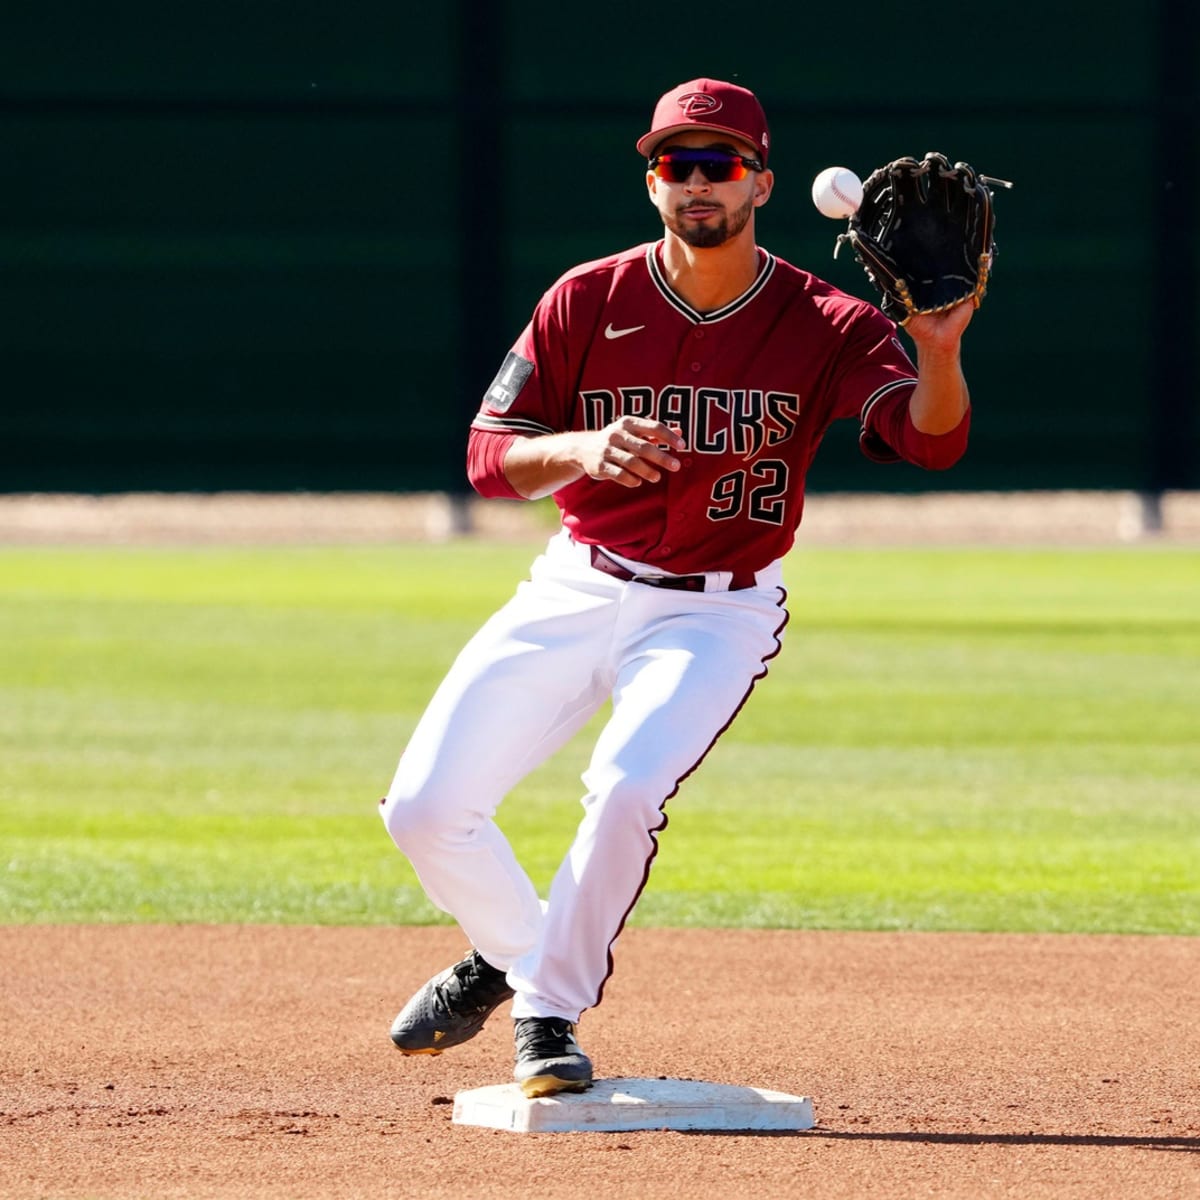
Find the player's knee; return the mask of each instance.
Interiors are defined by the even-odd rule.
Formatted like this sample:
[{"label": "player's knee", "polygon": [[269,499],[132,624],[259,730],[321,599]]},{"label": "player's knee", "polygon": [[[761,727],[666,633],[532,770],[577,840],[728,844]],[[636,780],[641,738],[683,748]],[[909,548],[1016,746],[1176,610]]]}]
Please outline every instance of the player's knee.
[{"label": "player's knee", "polygon": [[667,797],[661,786],[650,780],[629,774],[611,773],[598,788],[594,788],[586,803],[591,815],[600,822],[627,823],[648,829],[657,828],[661,823],[663,806]]},{"label": "player's knee", "polygon": [[381,816],[389,835],[400,850],[407,853],[413,849],[434,839],[445,829],[445,807],[437,802],[437,797],[427,791],[408,792],[394,786],[381,803]]},{"label": "player's knee", "polygon": [[477,797],[465,795],[463,791],[436,777],[414,784],[399,773],[381,804],[381,815],[390,836],[399,849],[410,856],[425,846],[456,844],[470,839],[494,812],[494,806],[489,812],[483,809]]}]

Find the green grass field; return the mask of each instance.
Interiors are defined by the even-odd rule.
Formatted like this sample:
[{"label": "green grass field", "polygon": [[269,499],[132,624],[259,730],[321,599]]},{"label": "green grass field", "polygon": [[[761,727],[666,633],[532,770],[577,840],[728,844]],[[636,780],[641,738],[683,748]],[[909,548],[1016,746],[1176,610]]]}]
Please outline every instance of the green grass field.
[{"label": "green grass field", "polygon": [[[1200,554],[1187,548],[1099,550],[797,550],[788,562],[792,618],[782,655],[724,740],[672,802],[653,878],[634,919],[641,924],[1200,933]],[[405,740],[437,681],[466,638],[522,577],[536,545],[457,544],[376,548],[0,549],[0,922],[91,921],[431,922],[442,918],[427,903],[375,813]],[[587,732],[511,794],[500,820],[539,885],[545,885],[571,838],[590,738]]]}]

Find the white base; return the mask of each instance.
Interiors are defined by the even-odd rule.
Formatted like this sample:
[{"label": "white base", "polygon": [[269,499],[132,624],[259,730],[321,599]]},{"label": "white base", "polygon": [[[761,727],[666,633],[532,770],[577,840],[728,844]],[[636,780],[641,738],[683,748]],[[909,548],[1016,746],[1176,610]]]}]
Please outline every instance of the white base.
[{"label": "white base", "polygon": [[757,1088],[680,1080],[627,1078],[599,1080],[585,1093],[564,1093],[545,1098],[527,1099],[515,1083],[461,1091],[455,1096],[453,1123],[520,1132],[619,1131],[652,1130],[794,1131],[813,1128],[815,1121],[811,1099]]}]

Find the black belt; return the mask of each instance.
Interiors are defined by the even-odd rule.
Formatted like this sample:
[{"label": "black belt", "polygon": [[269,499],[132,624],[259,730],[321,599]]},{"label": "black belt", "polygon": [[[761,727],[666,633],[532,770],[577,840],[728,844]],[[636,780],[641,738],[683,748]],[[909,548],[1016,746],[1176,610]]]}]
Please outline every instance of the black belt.
[{"label": "black belt", "polygon": [[[663,589],[701,592],[706,590],[707,579],[704,574],[678,575],[638,574],[630,571],[608,555],[599,547],[593,545],[590,549],[592,567],[614,578],[627,582],[636,582]],[[753,572],[733,572],[728,590],[743,590],[756,586],[756,579]]]}]

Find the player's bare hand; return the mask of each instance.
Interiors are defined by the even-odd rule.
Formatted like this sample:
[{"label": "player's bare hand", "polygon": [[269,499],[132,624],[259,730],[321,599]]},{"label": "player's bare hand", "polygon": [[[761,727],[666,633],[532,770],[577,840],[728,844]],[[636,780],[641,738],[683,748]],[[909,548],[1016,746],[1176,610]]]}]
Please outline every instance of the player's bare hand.
[{"label": "player's bare hand", "polygon": [[645,418],[625,416],[598,431],[587,434],[580,455],[580,461],[585,474],[594,479],[611,481],[631,488],[639,486],[644,482],[658,482],[664,472],[674,472],[680,469],[681,462],[672,451],[679,452],[685,448],[685,443],[679,434],[663,423]]},{"label": "player's bare hand", "polygon": [[903,327],[921,349],[932,351],[957,351],[960,340],[975,311],[975,305],[969,299],[943,312],[914,315]]}]

